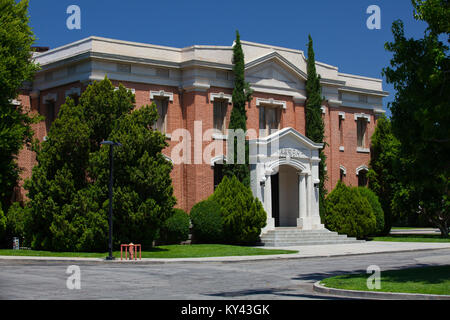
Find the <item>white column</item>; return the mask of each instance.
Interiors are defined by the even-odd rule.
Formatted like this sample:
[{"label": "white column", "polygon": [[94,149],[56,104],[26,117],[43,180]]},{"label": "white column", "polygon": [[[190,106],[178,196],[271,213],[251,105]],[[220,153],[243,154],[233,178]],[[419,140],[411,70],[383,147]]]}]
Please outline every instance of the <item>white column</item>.
[{"label": "white column", "polygon": [[313,204],[314,198],[313,187],[314,189],[313,183],[312,174],[308,174],[307,177],[307,216],[309,217],[313,216],[313,212],[312,211],[314,207]]},{"label": "white column", "polygon": [[306,180],[306,176],[303,174],[299,174],[299,217],[297,221],[297,227],[304,229],[307,227],[305,221],[306,223],[307,215],[307,203]]},{"label": "white column", "polygon": [[264,208],[266,212],[267,215],[266,226],[263,228],[262,233],[266,232],[275,228],[275,220],[272,216],[272,206],[271,185],[271,176],[267,174],[264,189]]}]

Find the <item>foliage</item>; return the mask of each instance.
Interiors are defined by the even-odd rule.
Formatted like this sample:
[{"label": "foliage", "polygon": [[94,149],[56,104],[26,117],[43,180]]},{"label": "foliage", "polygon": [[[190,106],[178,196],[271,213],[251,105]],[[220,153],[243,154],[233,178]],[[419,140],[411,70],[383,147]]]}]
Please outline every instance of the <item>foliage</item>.
[{"label": "foliage", "polygon": [[6,228],[7,232],[6,232],[8,240],[12,239],[14,237],[19,237],[22,242],[26,235],[26,226],[28,222],[30,215],[30,209],[27,203],[23,206],[18,202],[14,202],[10,207],[7,214]]},{"label": "foliage", "polygon": [[221,208],[219,204],[215,201],[211,200],[205,200],[200,202],[193,206],[191,210],[190,215],[192,221],[193,227],[193,232],[194,238],[196,242],[207,243],[220,243],[224,241],[223,232],[223,220],[221,212]]},{"label": "foliage", "polygon": [[209,199],[215,201],[220,205],[222,213],[224,226],[224,239],[231,243],[253,243],[257,242],[262,228],[266,225],[266,220],[267,216],[261,203],[257,198],[253,197],[252,191],[244,185],[234,176],[230,178],[225,176],[224,178]]},{"label": "foliage", "polygon": [[356,188],[348,187],[340,181],[339,181],[335,188],[327,197],[325,201],[325,207],[326,211],[325,220],[325,225],[327,229],[350,236],[360,238],[364,238],[376,231],[376,218],[371,206],[366,198],[361,195]]},{"label": "foliage", "polygon": [[164,221],[160,230],[160,240],[168,244],[178,244],[183,241],[187,240],[189,238],[189,234],[190,220],[189,215],[185,211],[181,209],[175,208],[173,215]]},{"label": "foliage", "polygon": [[[384,116],[377,120],[377,125],[374,133],[371,138],[371,154],[370,167],[368,175],[369,183],[369,188],[374,191],[378,197],[384,213],[384,227],[381,233],[385,235],[389,234],[394,218],[399,217],[401,211],[392,211],[391,205],[397,185],[399,169],[398,166],[398,160],[400,143],[395,137],[392,132],[391,124],[389,119]],[[394,216],[394,212],[397,214]]]},{"label": "foliage", "polygon": [[384,229],[384,213],[378,197],[377,196],[373,191],[366,187],[356,187],[361,195],[367,199],[372,209],[376,219],[376,228],[374,232],[374,234],[379,235],[377,234],[382,234]]},{"label": "foliage", "polygon": [[18,182],[20,171],[16,161],[19,152],[25,144],[29,144],[34,136],[30,125],[40,119],[31,116],[23,110],[22,106],[11,105],[11,101],[17,98],[20,89],[24,86],[24,82],[32,80],[34,73],[38,68],[31,60],[31,49],[34,39],[29,23],[28,11],[28,1],[0,0],[0,83],[0,199],[0,203],[6,211],[10,205],[14,188]]},{"label": "foliage", "polygon": [[450,84],[448,77],[450,66],[449,47],[440,40],[441,35],[449,38],[449,27],[450,13],[448,1],[438,0],[420,1],[414,0],[415,18],[427,23],[428,27],[421,39],[406,39],[402,20],[395,21],[392,26],[394,41],[386,43],[385,48],[393,54],[390,65],[382,70],[387,82],[393,84],[396,91],[395,99],[389,106],[392,113],[392,131],[400,142],[400,152],[399,156],[402,167],[402,174],[398,177],[401,185],[396,195],[396,199],[408,199],[400,206],[409,205],[410,210],[425,216],[440,230],[443,237],[448,237],[448,230],[450,222],[450,125]]},{"label": "foliage", "polygon": [[[246,123],[247,119],[246,110],[246,103],[251,101],[252,97],[252,91],[249,85],[245,80],[245,68],[244,55],[241,44],[239,32],[236,30],[236,40],[233,49],[233,58],[234,88],[232,98],[233,106],[230,119],[229,128],[237,134],[240,129],[245,136],[247,130]],[[232,176],[236,176],[245,186],[250,187],[249,148],[247,139],[245,142],[245,164],[238,164],[238,138],[232,135],[234,133],[230,131],[230,135],[228,139],[228,150],[233,150],[233,154],[228,155],[228,162],[224,164],[224,175],[231,177]],[[233,161],[229,160],[233,156]]]},{"label": "foliage", "polygon": [[2,209],[1,204],[0,206],[0,239],[4,239],[6,232],[7,223],[7,219]]},{"label": "foliage", "polygon": [[[322,101],[320,81],[320,75],[317,75],[315,63],[315,55],[313,47],[313,40],[309,34],[307,69],[308,78],[306,82],[306,88],[307,98],[305,110],[306,120],[306,136],[313,141],[317,143],[324,143],[324,122],[322,116]],[[324,210],[324,202],[327,192],[325,186],[325,182],[327,179],[327,175],[325,170],[326,162],[326,157],[322,148],[319,153],[321,161],[319,164],[319,177],[320,181],[319,186],[319,205],[321,216],[323,216]]]},{"label": "foliage", "polygon": [[162,156],[161,151],[166,145],[163,134],[150,128],[157,118],[156,106],[144,106],[133,112],[135,100],[134,95],[120,84],[118,91],[106,77],[103,81],[92,83],[81,96],[79,105],[75,105],[73,100],[69,98],[61,107],[58,117],[53,123],[48,134],[48,140],[39,145],[35,145],[38,164],[33,168],[32,177],[25,185],[29,192],[31,217],[27,230],[31,233],[26,239],[32,248],[59,251],[102,251],[107,248],[108,216],[109,145],[101,146],[100,141],[105,140],[119,141],[124,145],[114,149],[114,179],[113,246],[117,247],[121,243],[135,242],[150,247],[161,225],[172,213],[175,202],[170,176],[172,165]]}]

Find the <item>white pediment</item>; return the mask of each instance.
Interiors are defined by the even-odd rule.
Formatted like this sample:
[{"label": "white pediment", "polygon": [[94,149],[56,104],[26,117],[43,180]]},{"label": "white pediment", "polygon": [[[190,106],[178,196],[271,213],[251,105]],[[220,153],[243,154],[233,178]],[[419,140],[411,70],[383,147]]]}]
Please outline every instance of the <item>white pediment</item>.
[{"label": "white pediment", "polygon": [[250,157],[286,158],[287,159],[300,159],[319,160],[318,155],[319,149],[323,148],[323,144],[313,142],[305,136],[292,128],[284,128],[266,137],[252,140],[250,140]]},{"label": "white pediment", "polygon": [[273,53],[257,59],[246,64],[246,80],[252,85],[271,87],[283,88],[291,90],[301,90],[305,88],[306,75],[277,53]]}]

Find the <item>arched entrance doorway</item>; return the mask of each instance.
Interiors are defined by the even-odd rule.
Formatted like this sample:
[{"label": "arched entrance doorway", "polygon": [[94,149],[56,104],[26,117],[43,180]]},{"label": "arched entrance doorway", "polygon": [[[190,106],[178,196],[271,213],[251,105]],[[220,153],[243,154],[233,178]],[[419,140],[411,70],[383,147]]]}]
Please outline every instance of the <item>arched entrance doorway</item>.
[{"label": "arched entrance doorway", "polygon": [[271,192],[272,198],[272,216],[275,221],[275,227],[296,227],[299,216],[299,174],[298,176],[299,171],[294,167],[287,165],[282,165],[278,168],[278,172],[272,176]]}]

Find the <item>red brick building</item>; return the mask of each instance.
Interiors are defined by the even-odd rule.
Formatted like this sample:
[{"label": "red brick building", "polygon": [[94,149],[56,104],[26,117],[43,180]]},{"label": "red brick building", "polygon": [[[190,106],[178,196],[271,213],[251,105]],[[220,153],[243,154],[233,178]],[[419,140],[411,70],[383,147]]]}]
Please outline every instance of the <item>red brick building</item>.
[{"label": "red brick building", "polygon": [[[225,156],[226,132],[232,108],[231,97],[233,88],[232,57],[232,46],[193,46],[180,49],[94,37],[90,37],[58,48],[35,54],[35,58],[42,68],[37,74],[31,88],[18,98],[19,102],[30,112],[37,112],[45,116],[46,120],[34,126],[35,133],[40,141],[44,141],[50,126],[67,96],[78,98],[90,82],[103,79],[106,74],[115,86],[121,83],[136,94],[136,107],[156,102],[160,118],[157,124],[158,129],[165,132],[169,146],[163,153],[174,163],[172,177],[177,206],[188,211],[193,205],[209,196],[220,178],[220,163]],[[331,190],[340,178],[349,185],[366,184],[365,177],[370,157],[370,137],[374,131],[377,115],[383,113],[382,98],[388,95],[382,88],[382,80],[340,73],[337,68],[317,61],[316,67],[321,79],[325,128],[328,181],[326,189]],[[306,59],[302,51],[242,41],[245,56],[246,78],[254,91],[253,100],[247,105],[248,129],[256,132],[254,138],[264,138],[285,128],[292,128],[291,136],[308,144],[303,137],[305,130],[305,103]],[[22,178],[29,178],[36,157],[30,150],[23,150],[19,157],[19,165],[24,169]],[[252,175],[253,191],[265,184],[266,178]],[[180,131],[187,130],[193,143],[181,145]],[[311,178],[309,196],[315,192],[311,184],[316,180],[315,167],[311,165]],[[283,156],[295,160],[296,154],[295,150]],[[307,163],[314,163],[313,146]],[[184,160],[176,159],[182,146]],[[214,133],[205,138],[207,130],[216,128]],[[196,135],[204,136],[200,141],[194,141]],[[17,195],[22,198],[25,192],[21,190]]]}]

